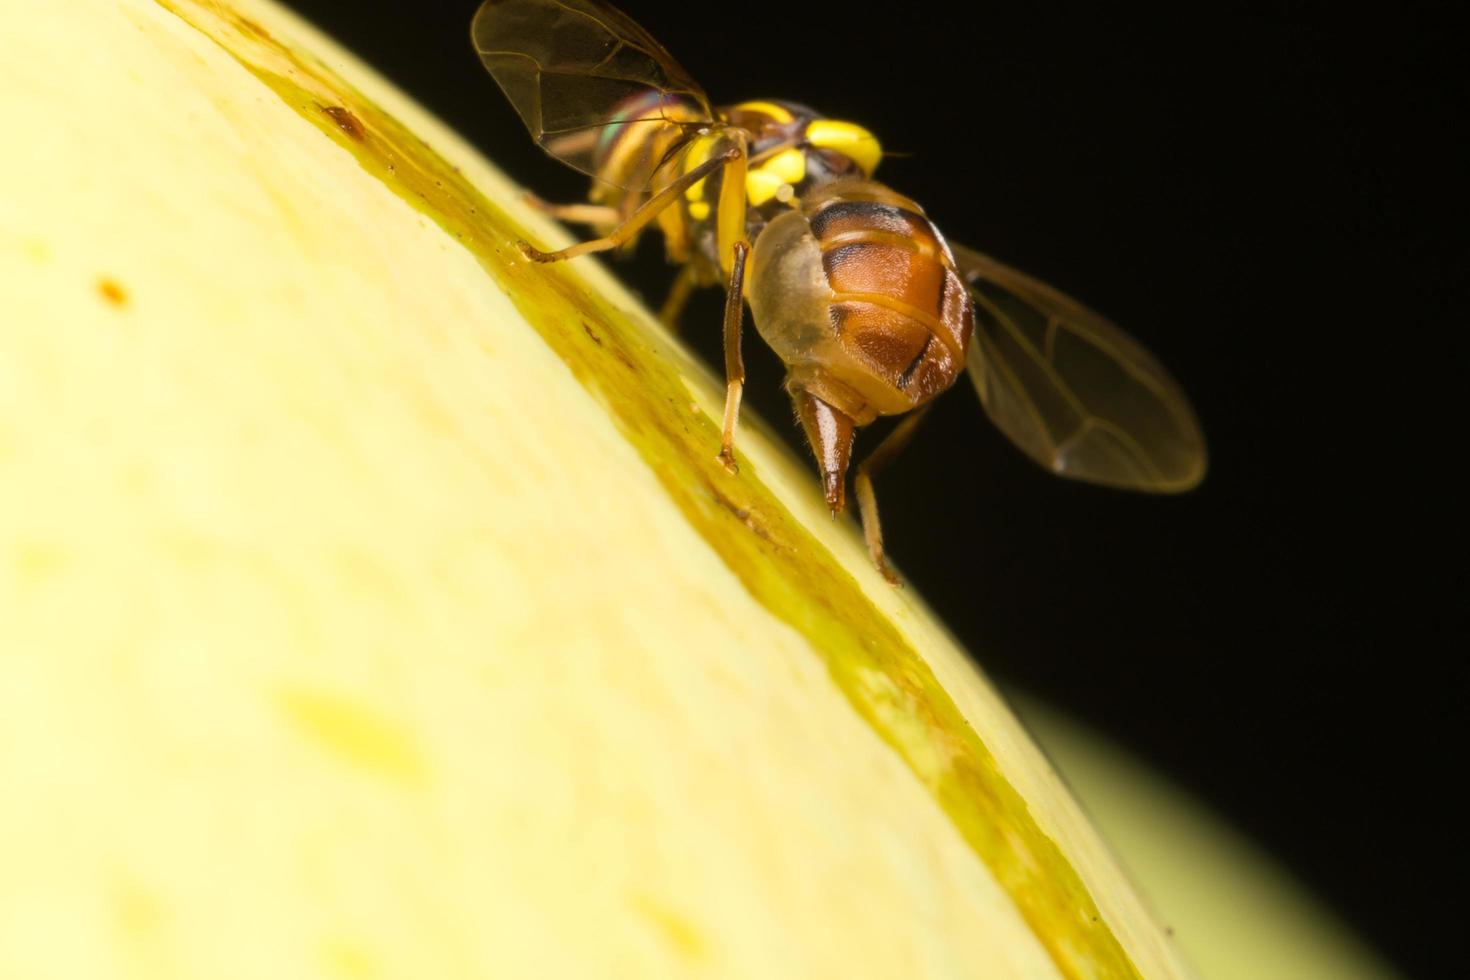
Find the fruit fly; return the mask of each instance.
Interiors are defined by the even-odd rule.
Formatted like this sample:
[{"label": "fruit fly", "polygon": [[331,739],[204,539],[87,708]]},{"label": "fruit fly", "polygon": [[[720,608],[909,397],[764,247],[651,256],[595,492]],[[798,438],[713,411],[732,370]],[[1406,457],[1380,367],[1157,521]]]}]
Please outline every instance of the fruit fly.
[{"label": "fruit fly", "polygon": [[843,509],[854,433],[880,416],[906,416],[855,471],[853,483],[866,542],[875,567],[895,582],[884,556],[872,477],[902,449],[934,399],[967,369],[988,416],[1030,458],[1061,476],[1144,492],[1179,492],[1198,484],[1206,467],[1204,440],[1188,401],[1162,366],[1111,323],[1050,287],[971,249],[949,244],[917,203],[871,178],[883,154],[874,134],[792,102],[761,100],[717,108],[663,47],[627,16],[598,0],[486,0],[473,19],[472,40],[482,60],[543,150],[594,178],[588,203],[557,206],[531,200],[556,218],[589,225],[598,237],[552,253],[519,243],[529,260],[553,262],[630,245],[655,222],[670,260],[682,266],[662,315],[672,325],[694,287],[725,285],[724,343],[727,389],[719,460],[731,471],[744,376],[740,344],[744,305],[749,304],[758,332],[787,365],[786,387],[820,468],[826,501],[834,516]]}]

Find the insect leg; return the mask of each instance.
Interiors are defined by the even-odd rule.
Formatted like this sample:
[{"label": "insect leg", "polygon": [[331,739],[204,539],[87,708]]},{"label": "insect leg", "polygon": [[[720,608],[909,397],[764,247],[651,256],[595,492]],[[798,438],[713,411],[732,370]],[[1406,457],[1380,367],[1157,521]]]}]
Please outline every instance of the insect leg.
[{"label": "insect leg", "polygon": [[658,319],[672,332],[677,333],[679,328],[679,320],[693,293],[699,284],[693,266],[687,264],[681,268],[672,285],[669,293],[658,315]]},{"label": "insect leg", "polygon": [[899,584],[896,576],[888,566],[883,553],[881,529],[872,479],[875,474],[890,464],[908,443],[931,406],[926,405],[915,410],[900,422],[857,469],[854,480],[854,491],[857,498],[865,540],[872,560],[879,571],[893,585]]},{"label": "insect leg", "polygon": [[528,191],[523,194],[522,201],[533,209],[563,222],[605,227],[615,227],[622,217],[617,209],[609,206],[579,203],[560,205],[550,203]]},{"label": "insect leg", "polygon": [[625,221],[607,235],[552,252],[542,252],[524,242],[518,243],[520,250],[529,260],[546,263],[560,261],[585,254],[613,249],[632,238],[664,209],[677,201],[686,189],[737,159],[744,159],[743,147],[733,146],[724,152],[711,158],[674,180],[643,204]]},{"label": "insect leg", "polygon": [[724,319],[724,349],[727,380],[727,393],[723,424],[722,447],[717,459],[732,473],[739,471],[733,455],[733,444],[743,390],[745,374],[741,352],[741,332],[743,313],[743,279],[746,259],[750,250],[750,245],[742,240],[734,243],[733,266],[727,294]]}]

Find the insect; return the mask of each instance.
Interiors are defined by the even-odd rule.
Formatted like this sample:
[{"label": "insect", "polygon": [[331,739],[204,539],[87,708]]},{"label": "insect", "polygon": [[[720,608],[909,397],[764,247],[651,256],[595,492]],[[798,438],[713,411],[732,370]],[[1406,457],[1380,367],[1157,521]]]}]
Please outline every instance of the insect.
[{"label": "insect", "polygon": [[529,260],[553,262],[628,245],[654,223],[663,234],[669,259],[681,267],[662,316],[673,324],[694,287],[725,285],[724,342],[727,391],[719,458],[733,473],[736,429],[745,377],[740,345],[744,305],[749,304],[757,330],[787,366],[786,388],[820,467],[826,501],[834,516],[844,509],[854,431],[881,416],[906,416],[856,469],[853,481],[866,543],[876,568],[896,583],[885,558],[872,478],[902,450],[933,400],[967,370],[986,411],[997,427],[1029,457],[1061,476],[1146,492],[1181,492],[1200,482],[1207,463],[1203,437],[1188,401],[1163,368],[1137,343],[1100,316],[1044,284],[969,248],[949,244],[917,203],[871,178],[883,154],[877,137],[856,124],[830,119],[796,103],[764,99],[720,108],[650,35],[621,12],[598,0],[486,0],[473,18],[472,40],[484,63],[543,150],[594,178],[587,204],[538,205],[553,216],[592,227],[598,237],[552,253],[519,244]]}]

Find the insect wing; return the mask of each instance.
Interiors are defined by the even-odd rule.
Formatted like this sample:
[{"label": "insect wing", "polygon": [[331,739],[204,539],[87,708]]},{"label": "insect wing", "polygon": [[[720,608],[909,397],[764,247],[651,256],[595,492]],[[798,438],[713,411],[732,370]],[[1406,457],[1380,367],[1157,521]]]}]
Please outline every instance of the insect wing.
[{"label": "insect wing", "polygon": [[1110,322],[1052,288],[973,250],[956,245],[953,250],[961,274],[970,280],[975,309],[975,332],[968,358],[968,371],[987,413],[1001,431],[1035,461],[1062,476],[1126,489],[1162,493],[1186,491],[1202,479],[1208,464],[1204,438],[1188,400],[1167,373],[1149,353]]},{"label": "insect wing", "polygon": [[671,127],[688,131],[712,121],[708,99],[697,84],[650,35],[624,14],[596,0],[488,0],[478,9],[471,26],[472,40],[484,64],[505,93],[538,144],[556,158],[589,175],[598,176],[600,156],[615,136],[632,135],[641,127]]}]

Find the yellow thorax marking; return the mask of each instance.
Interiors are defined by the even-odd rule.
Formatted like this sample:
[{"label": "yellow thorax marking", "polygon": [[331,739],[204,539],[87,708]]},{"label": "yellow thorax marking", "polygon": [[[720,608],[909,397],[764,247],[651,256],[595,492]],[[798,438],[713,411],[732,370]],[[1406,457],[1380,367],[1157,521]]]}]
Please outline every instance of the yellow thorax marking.
[{"label": "yellow thorax marking", "polygon": [[746,178],[746,190],[750,205],[759,206],[779,195],[781,186],[798,184],[805,178],[806,166],[805,153],[797,147],[791,147],[773,156],[758,167],[750,170]]},{"label": "yellow thorax marking", "polygon": [[[705,163],[710,157],[715,141],[714,137],[706,136],[695,140],[685,155],[682,168],[684,173],[688,173]],[[704,197],[707,177],[696,182],[686,189],[685,196],[689,204],[689,213],[694,220],[701,221],[708,217],[710,208]]]},{"label": "yellow thorax marking", "polygon": [[781,105],[771,102],[758,100],[745,102],[735,106],[736,110],[759,113],[769,116],[779,123],[785,124],[793,121],[794,117],[790,111]]},{"label": "yellow thorax marking", "polygon": [[811,122],[806,129],[806,139],[811,145],[838,152],[852,159],[862,170],[865,176],[871,177],[882,156],[881,144],[871,132],[856,124],[828,119],[819,119]]}]

